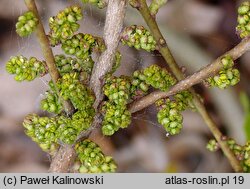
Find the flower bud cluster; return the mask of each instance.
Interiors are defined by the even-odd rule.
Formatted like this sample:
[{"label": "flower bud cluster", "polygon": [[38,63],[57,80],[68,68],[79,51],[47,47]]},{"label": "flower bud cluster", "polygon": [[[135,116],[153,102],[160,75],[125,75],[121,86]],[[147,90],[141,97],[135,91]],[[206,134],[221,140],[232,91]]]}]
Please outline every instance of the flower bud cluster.
[{"label": "flower bud cluster", "polygon": [[81,173],[100,173],[111,172],[115,172],[117,167],[116,164],[111,156],[105,156],[98,145],[90,140],[89,141],[88,139],[81,142],[80,142],[75,145],[75,149],[79,160],[74,166],[74,171],[77,171]]},{"label": "flower bud cluster", "polygon": [[62,112],[63,108],[58,96],[56,95],[57,94],[51,91],[47,91],[46,93],[45,91],[45,97],[42,101],[41,99],[40,105],[41,109],[47,111],[51,113],[60,114]]},{"label": "flower bud cluster", "polygon": [[24,15],[19,16],[18,21],[16,24],[16,32],[17,32],[19,36],[24,37],[29,36],[36,28],[38,24],[38,20],[32,11],[29,11],[23,14]]},{"label": "flower bud cluster", "polygon": [[219,145],[215,139],[213,139],[209,140],[209,141],[206,146],[206,147],[209,151],[214,152],[218,150],[219,149]]},{"label": "flower bud cluster", "polygon": [[89,34],[84,34],[80,33],[73,36],[73,37],[62,42],[62,48],[65,53],[71,55],[73,55],[80,59],[84,59],[82,60],[89,58],[94,47],[95,49],[96,45],[96,38]]},{"label": "flower bud cluster", "polygon": [[92,93],[89,88],[82,84],[79,80],[79,74],[75,72],[76,73],[73,72],[65,74],[58,80],[57,85],[58,90],[59,88],[60,94],[64,100],[70,100],[76,109],[80,110],[81,111],[90,111],[94,102],[94,97]]},{"label": "flower bud cluster", "polygon": [[156,105],[160,107],[160,111],[157,113],[157,117],[158,121],[165,129],[170,135],[174,135],[179,134],[182,128],[183,116],[182,118],[181,112],[178,107],[178,103],[176,101],[172,101],[169,99],[162,99],[158,101],[157,100]]},{"label": "flower bud cluster", "polygon": [[242,3],[238,9],[238,24],[236,28],[236,29],[239,34],[241,38],[244,38],[250,35],[250,2],[248,1],[246,1]]},{"label": "flower bud cluster", "polygon": [[86,58],[88,59],[81,60],[83,59],[78,59],[70,57],[65,57],[67,56],[60,54],[62,55],[56,55],[55,58],[56,65],[61,76],[62,75],[63,75],[70,72],[79,72],[83,71],[87,73],[87,74],[91,74],[94,63],[94,62],[91,57]]},{"label": "flower bud cluster", "polygon": [[221,63],[223,64],[223,69],[220,71],[218,75],[216,75],[213,77],[208,78],[207,81],[211,86],[215,86],[221,88],[219,89],[224,89],[230,86],[233,86],[237,84],[240,80],[240,72],[236,69],[233,68],[234,63],[232,58],[230,56],[226,56],[221,59]]},{"label": "flower bud cluster", "polygon": [[54,153],[57,149],[58,146],[57,141],[58,137],[57,136],[57,130],[59,126],[58,122],[56,118],[40,117],[38,115],[34,114],[30,114],[25,117],[25,118],[23,122],[23,126],[27,130],[25,131],[28,136],[32,138],[32,140],[39,144],[39,145],[42,149],[43,150],[50,153]]},{"label": "flower bud cluster", "polygon": [[81,7],[77,6],[71,6],[59,12],[56,16],[52,17],[50,17],[49,22],[50,29],[49,36],[50,42],[53,47],[62,41],[63,41],[72,37],[75,32],[79,29],[79,24],[76,22],[80,20],[83,18]]},{"label": "flower bud cluster", "polygon": [[150,51],[154,51],[156,48],[156,42],[153,37],[148,30],[146,30],[143,26],[139,26],[133,25],[129,27],[126,27],[123,31],[121,35],[121,41],[125,46],[125,44],[129,46],[129,47],[133,47],[137,49],[137,50],[142,49],[143,49],[150,52]]},{"label": "flower bud cluster", "polygon": [[27,81],[31,81],[40,76],[42,76],[46,74],[47,72],[46,68],[45,63],[38,60],[34,57],[32,57],[28,60],[26,57],[19,55],[21,56],[15,56],[11,57],[9,61],[6,64],[6,69],[8,73],[17,75],[15,77],[16,82],[17,81],[22,81],[26,80]]},{"label": "flower bud cluster", "polygon": [[102,131],[104,135],[108,135],[109,136],[114,134],[120,128],[125,128],[130,124],[131,120],[131,113],[128,111],[126,106],[130,97],[130,87],[131,87],[129,78],[125,76],[117,77],[112,76],[107,78],[104,87],[104,94],[108,97],[109,101],[105,102],[102,107],[102,111],[104,115],[104,119],[102,125]]}]

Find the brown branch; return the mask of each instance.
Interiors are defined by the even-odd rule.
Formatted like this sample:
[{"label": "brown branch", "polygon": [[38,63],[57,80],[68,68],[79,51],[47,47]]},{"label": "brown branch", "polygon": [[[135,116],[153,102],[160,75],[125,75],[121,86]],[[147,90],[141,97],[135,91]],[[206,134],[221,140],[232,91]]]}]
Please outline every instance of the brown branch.
[{"label": "brown branch", "polygon": [[94,92],[96,97],[96,101],[94,107],[97,108],[101,101],[103,97],[102,90],[102,79],[104,78],[105,74],[111,71],[116,51],[119,43],[120,35],[123,25],[123,23],[125,15],[126,0],[109,0],[107,9],[106,18],[104,29],[104,41],[106,46],[106,50],[101,54],[98,61],[94,66],[93,72],[90,81],[90,86]]},{"label": "brown branch", "polygon": [[130,104],[129,107],[130,112],[133,113],[141,110],[151,105],[156,101],[162,98],[165,98],[175,94],[181,91],[189,89],[191,87],[196,84],[200,83],[207,78],[217,74],[223,67],[221,63],[221,58],[227,55],[231,57],[235,60],[242,56],[245,52],[250,50],[250,38],[248,38],[243,40],[236,46],[229,51],[225,53],[210,64],[191,75],[182,80],[172,87],[168,92],[156,91],[155,91],[144,97]]},{"label": "brown branch", "polygon": [[[154,17],[150,14],[150,11],[145,0],[132,0],[134,1],[132,2],[137,1],[136,7],[140,12],[148,26],[157,43],[159,51],[162,55],[166,62],[177,79],[180,81],[184,79],[184,76],[180,68],[176,62],[170,50],[167,45],[166,41],[161,33],[157,24]],[[200,100],[198,96],[192,88],[189,89],[193,96],[193,103],[209,128],[212,133],[220,145],[222,150],[229,161],[235,172],[242,172],[242,168],[240,165],[240,163],[234,155],[233,153],[227,145],[225,141],[222,140],[223,137],[221,132],[218,129],[215,123],[209,115],[204,105]]]}]

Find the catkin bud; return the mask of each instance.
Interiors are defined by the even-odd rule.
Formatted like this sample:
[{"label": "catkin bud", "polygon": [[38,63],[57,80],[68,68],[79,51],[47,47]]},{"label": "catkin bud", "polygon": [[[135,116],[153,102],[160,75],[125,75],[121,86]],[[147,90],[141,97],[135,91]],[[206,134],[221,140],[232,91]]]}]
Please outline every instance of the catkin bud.
[{"label": "catkin bud", "polygon": [[46,68],[45,63],[38,60],[34,57],[32,57],[28,60],[26,57],[19,55],[21,56],[15,56],[11,57],[9,61],[6,64],[6,71],[11,74],[15,74],[16,75],[15,78],[16,81],[22,81],[26,80],[27,81],[31,81],[38,77],[38,76],[42,76],[46,74],[47,72]]},{"label": "catkin bud", "polygon": [[29,11],[25,13],[21,16],[19,16],[18,21],[16,24],[16,32],[20,35],[18,36],[25,37],[31,34],[36,28],[38,24],[38,20],[32,11]]},{"label": "catkin bud", "polygon": [[150,51],[154,51],[156,47],[156,42],[153,37],[148,30],[146,30],[143,26],[139,26],[133,25],[129,27],[126,27],[123,31],[121,35],[121,41],[125,46],[125,44],[131,47],[133,47],[137,49],[143,49],[150,52]]},{"label": "catkin bud", "polygon": [[237,18],[238,24],[236,28],[237,32],[241,38],[244,38],[249,36],[250,32],[250,2],[248,1],[246,1],[242,3],[238,9],[238,20]]}]

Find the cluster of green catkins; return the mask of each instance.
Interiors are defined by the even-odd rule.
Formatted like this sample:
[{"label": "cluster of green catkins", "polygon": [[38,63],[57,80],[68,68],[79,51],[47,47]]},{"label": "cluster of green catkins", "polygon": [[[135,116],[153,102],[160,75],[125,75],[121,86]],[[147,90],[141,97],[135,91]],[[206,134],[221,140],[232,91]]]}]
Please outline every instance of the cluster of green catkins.
[{"label": "cluster of green catkins", "polygon": [[61,75],[63,75],[70,72],[81,72],[83,71],[87,73],[87,74],[91,74],[92,69],[94,64],[94,62],[91,57],[89,57],[83,60],[82,59],[78,59],[70,57],[65,57],[67,56],[60,54],[62,55],[56,55],[55,58],[55,62],[57,67],[60,74]]},{"label": "cluster of green catkins", "polygon": [[56,16],[52,17],[50,17],[49,22],[50,29],[49,36],[50,42],[52,46],[54,46],[63,41],[72,37],[75,31],[76,32],[79,28],[79,24],[76,22],[80,20],[83,18],[81,7],[77,6],[70,6],[72,7],[67,7],[67,8],[59,12]]},{"label": "cluster of green catkins", "polygon": [[246,1],[242,3],[238,9],[238,27],[237,25],[236,29],[239,34],[241,38],[244,38],[250,35],[250,2],[248,1]]},{"label": "cluster of green catkins", "polygon": [[152,51],[154,51],[156,48],[156,42],[150,32],[142,26],[132,25],[133,26],[126,27],[123,31],[121,35],[121,41],[125,46],[125,44],[131,47],[133,47],[137,49],[143,49],[149,52]]},{"label": "cluster of green catkins", "polygon": [[163,99],[159,100],[156,102],[156,106],[160,109],[157,115],[158,122],[161,124],[170,135],[174,135],[179,134],[183,126],[182,127],[183,118],[181,112],[188,108],[189,106],[190,101],[192,100],[192,96],[190,92],[186,91],[182,91],[174,96],[174,100],[168,99]]},{"label": "cluster of green catkins", "polygon": [[75,72],[71,72],[71,73],[64,74],[57,82],[57,88],[58,88],[60,92],[60,96],[65,100],[70,100],[76,109],[83,111],[89,111],[91,108],[94,102],[94,97],[92,93],[89,88],[82,84],[79,79],[79,73]]},{"label": "cluster of green catkins", "polygon": [[221,59],[221,63],[223,64],[223,69],[218,73],[220,74],[213,76],[215,77],[211,77],[206,80],[211,86],[215,86],[220,88],[223,89],[227,88],[227,87],[236,85],[240,80],[240,72],[236,69],[233,68],[234,63],[233,59],[229,56],[226,56]]},{"label": "cluster of green catkins", "polygon": [[29,59],[26,58],[26,57],[19,55],[21,56],[15,56],[11,57],[9,61],[6,64],[6,69],[8,73],[17,75],[15,77],[16,82],[17,81],[25,81],[23,80],[31,81],[40,76],[42,76],[47,73],[45,63],[38,60],[34,57],[32,57]]},{"label": "cluster of green catkins", "polygon": [[107,5],[107,0],[82,0],[83,3],[90,3],[96,6],[101,9],[106,7]]},{"label": "cluster of green catkins", "polygon": [[16,24],[16,32],[22,37],[24,37],[30,35],[36,28],[38,24],[38,20],[34,14],[33,12],[29,11],[23,14],[24,15],[19,16],[18,21]]},{"label": "cluster of green catkins", "polygon": [[72,172],[89,173],[101,173],[106,172],[104,173],[111,172],[115,172],[117,167],[112,157],[110,156],[105,156],[101,150],[101,148],[95,143],[88,139],[78,143],[75,145],[75,149],[77,154],[77,158],[78,160],[74,164]]},{"label": "cluster of green catkins", "polygon": [[46,91],[45,94],[45,98],[40,102],[41,106],[40,104],[41,109],[51,113],[60,114],[62,112],[63,108],[59,98],[57,94],[56,96],[56,93],[51,91]]},{"label": "cluster of green catkins", "polygon": [[63,51],[67,54],[76,56],[76,57],[81,59],[85,59],[90,57],[92,51],[96,44],[96,40],[93,36],[89,34],[84,34],[80,33],[73,36],[73,37],[64,41],[63,40],[62,47]]},{"label": "cluster of green catkins", "polygon": [[104,115],[104,119],[102,125],[102,133],[109,136],[114,134],[119,128],[125,128],[130,124],[131,120],[131,113],[128,111],[126,106],[130,97],[130,79],[125,76],[118,77],[110,76],[112,77],[107,77],[103,90],[104,90],[104,94],[108,97],[109,101],[106,101],[102,107],[102,111]]},{"label": "cluster of green catkins", "polygon": [[47,152],[51,153],[55,150],[55,146],[58,146],[62,142],[66,144],[73,144],[77,138],[80,132],[87,130],[90,126],[92,122],[94,113],[92,109],[92,112],[82,111],[78,111],[72,115],[72,119],[65,116],[61,115],[53,117],[40,117],[35,114],[31,114],[27,116],[24,120],[23,124],[26,129],[26,134],[31,137],[33,141],[37,142],[42,149]]},{"label": "cluster of green catkins", "polygon": [[156,15],[157,14],[159,9],[164,5],[166,4],[168,0],[152,0],[151,4],[150,4],[149,8],[151,15]]},{"label": "cluster of green catkins", "polygon": [[26,116],[23,122],[23,126],[27,130],[25,131],[28,136],[32,138],[32,140],[39,144],[39,145],[43,150],[52,154],[57,150],[58,144],[57,145],[58,136],[57,132],[59,125],[57,119],[53,118],[43,117],[39,117],[39,116],[35,114],[31,114]]},{"label": "cluster of green catkins", "polygon": [[[229,147],[233,152],[235,156],[240,162],[244,172],[250,172],[250,144],[249,140],[244,146],[242,146],[236,143],[234,139],[229,138],[225,137],[225,139],[224,139]],[[207,146],[206,146],[208,150],[214,152],[218,150],[220,146],[219,145],[215,139],[211,139],[207,144]]]},{"label": "cluster of green catkins", "polygon": [[165,69],[154,64],[142,70],[138,70],[133,73],[132,81],[131,84],[132,84],[131,88],[132,98],[136,98],[141,96],[145,94],[149,89],[149,85],[156,89],[158,89],[162,91],[166,91],[168,90],[170,86],[174,85],[176,83],[176,79]]}]

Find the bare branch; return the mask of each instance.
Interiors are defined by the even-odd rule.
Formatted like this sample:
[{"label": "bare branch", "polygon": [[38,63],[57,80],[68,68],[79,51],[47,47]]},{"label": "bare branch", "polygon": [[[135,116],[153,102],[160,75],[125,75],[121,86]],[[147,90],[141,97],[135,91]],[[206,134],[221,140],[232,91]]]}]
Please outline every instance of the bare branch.
[{"label": "bare branch", "polygon": [[75,151],[73,146],[67,145],[62,145],[57,153],[53,159],[53,160],[50,166],[49,172],[53,172],[56,173],[60,172],[61,173],[65,173],[69,172],[69,170],[75,159],[76,155]]}]

